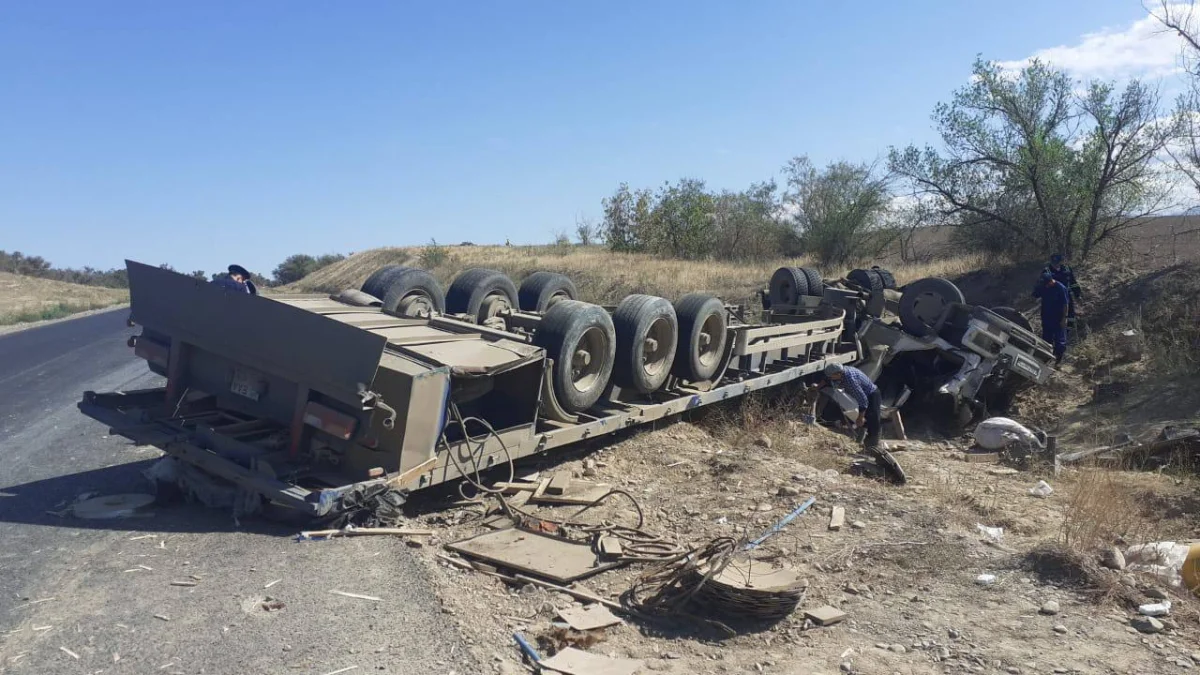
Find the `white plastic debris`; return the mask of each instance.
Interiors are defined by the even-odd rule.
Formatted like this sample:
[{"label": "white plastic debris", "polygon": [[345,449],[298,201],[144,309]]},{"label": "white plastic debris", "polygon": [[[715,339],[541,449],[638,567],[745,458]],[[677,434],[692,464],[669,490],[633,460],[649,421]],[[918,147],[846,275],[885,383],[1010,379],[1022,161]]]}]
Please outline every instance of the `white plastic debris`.
[{"label": "white plastic debris", "polygon": [[1171,605],[1171,601],[1164,601],[1159,603],[1147,604],[1141,605],[1138,609],[1139,613],[1145,616],[1156,617],[1165,616],[1170,613]]},{"label": "white plastic debris", "polygon": [[1043,480],[1040,480],[1034,487],[1029,490],[1029,493],[1033,496],[1041,498],[1045,498],[1053,493],[1053,488]]},{"label": "white plastic debris", "polygon": [[1200,555],[1200,544],[1170,541],[1162,541],[1129,547],[1124,553],[1128,570],[1150,574],[1173,587],[1179,587],[1183,585],[1182,571],[1194,549],[1198,549],[1196,555]]},{"label": "white plastic debris", "polygon": [[987,586],[993,585],[996,581],[997,577],[992,574],[981,574],[976,577],[975,582],[980,585]]},{"label": "white plastic debris", "polygon": [[1014,445],[1024,445],[1029,447],[1042,448],[1042,443],[1034,432],[1019,423],[1007,418],[999,417],[993,417],[979,423],[975,430],[974,435],[976,444],[985,449],[996,451],[1003,450]]},{"label": "white plastic debris", "polygon": [[990,540],[998,543],[1003,540],[1004,532],[1003,527],[992,527],[977,523],[976,526],[977,530],[984,536]]}]

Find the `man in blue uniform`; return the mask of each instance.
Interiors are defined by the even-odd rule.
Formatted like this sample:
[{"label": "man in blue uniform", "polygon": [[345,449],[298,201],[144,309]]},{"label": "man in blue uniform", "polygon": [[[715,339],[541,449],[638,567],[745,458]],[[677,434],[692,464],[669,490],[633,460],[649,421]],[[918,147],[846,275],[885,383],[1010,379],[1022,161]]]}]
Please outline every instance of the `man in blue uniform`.
[{"label": "man in blue uniform", "polygon": [[256,288],[251,279],[252,275],[244,267],[235,264],[228,267],[228,274],[213,280],[212,283],[232,292],[256,295]]},{"label": "man in blue uniform", "polygon": [[1072,269],[1065,262],[1062,253],[1055,253],[1050,258],[1050,262],[1042,271],[1051,273],[1054,279],[1066,287],[1069,292],[1068,319],[1071,324],[1076,315],[1075,310],[1076,302],[1082,299],[1082,293],[1081,288],[1076,279]]},{"label": "man in blue uniform", "polygon": [[1067,343],[1067,324],[1070,307],[1070,297],[1067,287],[1055,279],[1051,272],[1047,271],[1042,273],[1039,284],[1033,289],[1033,297],[1041,299],[1042,336],[1045,341],[1053,345],[1053,351],[1057,364],[1061,364]]}]

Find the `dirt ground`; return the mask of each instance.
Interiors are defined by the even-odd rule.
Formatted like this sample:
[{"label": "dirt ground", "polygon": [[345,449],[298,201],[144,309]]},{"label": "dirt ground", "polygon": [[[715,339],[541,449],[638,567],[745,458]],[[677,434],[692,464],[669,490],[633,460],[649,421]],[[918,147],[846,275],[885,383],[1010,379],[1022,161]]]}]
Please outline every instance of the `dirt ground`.
[{"label": "dirt ground", "polygon": [[[798,568],[810,584],[799,609],[775,625],[752,625],[731,636],[703,622],[676,617],[662,623],[634,619],[600,632],[586,650],[598,654],[645,660],[642,673],[951,673],[1166,673],[1200,666],[1199,603],[1151,578],[1101,568],[1095,561],[1105,545],[1195,537],[1199,517],[1190,505],[1195,487],[1191,479],[1168,475],[1075,468],[1056,476],[1046,467],[1018,470],[998,464],[966,462],[963,442],[934,439],[889,442],[911,479],[904,487],[851,473],[854,445],[842,434],[806,424],[783,411],[766,408],[671,425],[561,457],[521,465],[516,473],[567,471],[629,491],[645,512],[645,529],[687,546],[701,546],[716,537],[753,539],[811,495],[817,503],[753,553],[755,560]],[[552,637],[557,610],[577,604],[570,596],[529,586],[514,588],[495,578],[445,563],[443,545],[488,530],[482,523],[494,513],[495,499],[447,507],[459,494],[417,498],[412,526],[432,527],[438,533],[421,548],[446,609],[469,638],[478,658],[499,673],[525,672],[512,633],[517,630],[540,645],[543,658],[565,643]],[[578,585],[614,601],[653,564],[640,563],[587,578]],[[1175,603],[1162,634],[1142,634],[1132,626],[1138,604],[1165,590]],[[628,501],[615,500],[578,518],[588,522],[635,523],[636,515]],[[844,622],[824,628],[805,622],[803,610],[829,604],[848,614]],[[524,507],[545,517],[564,519],[580,507]],[[834,506],[845,507],[846,524],[839,532],[828,529]],[[1033,497],[1028,490],[1043,478],[1055,488],[1048,498]],[[976,526],[1003,527],[1002,541],[990,541]],[[736,619],[693,606],[694,615],[726,622]],[[976,583],[980,574],[996,575],[992,585]]]},{"label": "dirt ground", "polygon": [[[43,318],[55,318],[71,313],[103,308],[127,302],[129,295],[127,290],[74,284],[52,280],[0,272],[0,324],[31,321]],[[47,311],[54,316],[43,316]]]}]

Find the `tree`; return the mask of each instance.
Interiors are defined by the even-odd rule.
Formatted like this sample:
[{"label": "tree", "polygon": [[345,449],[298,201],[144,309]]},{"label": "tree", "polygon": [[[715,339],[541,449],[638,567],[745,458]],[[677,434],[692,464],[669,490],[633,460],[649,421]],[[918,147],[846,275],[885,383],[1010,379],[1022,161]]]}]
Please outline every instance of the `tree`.
[{"label": "tree", "polygon": [[191,272],[190,276],[197,280],[202,281],[208,280],[207,274],[202,270],[198,270]]},{"label": "tree", "polygon": [[326,254],[318,257],[314,257],[306,254],[295,254],[287,258],[272,271],[273,285],[283,285],[295,282],[324,267],[344,259],[342,254]]},{"label": "tree", "polygon": [[603,236],[612,250],[620,252],[634,252],[647,250],[650,244],[648,235],[650,206],[652,201],[652,194],[647,190],[631,191],[628,184],[622,182],[613,195],[601,201],[604,214],[602,229]]},{"label": "tree", "polygon": [[957,227],[975,245],[994,252],[1017,255],[1055,251],[1084,259],[1103,243],[1144,218],[1166,209],[1167,190],[1156,158],[1174,131],[1159,119],[1157,91],[1134,79],[1119,93],[1109,82],[1089,82],[1077,93],[1077,84],[1062,72],[1036,60],[1014,73],[995,63],[976,60],[973,81],[934,109],[933,120],[942,139],[943,149],[909,147],[889,152],[889,169],[910,182],[917,199],[928,199],[943,222]]},{"label": "tree", "polygon": [[593,220],[585,216],[580,216],[576,218],[576,226],[575,231],[579,244],[583,246],[589,246],[597,242],[601,233],[600,228]]},{"label": "tree", "polygon": [[894,238],[889,231],[887,219],[892,198],[888,176],[881,174],[875,165],[836,161],[818,170],[807,157],[801,156],[792,159],[784,169],[789,189],[783,197],[784,210],[788,212],[793,234],[803,252],[815,256],[823,266],[841,266],[878,255]]},{"label": "tree", "polygon": [[1184,4],[1163,2],[1151,13],[1167,30],[1176,34],[1181,40],[1186,89],[1176,100],[1175,115],[1176,139],[1165,147],[1173,162],[1195,191],[1200,194],[1200,17],[1196,16],[1195,1]]}]

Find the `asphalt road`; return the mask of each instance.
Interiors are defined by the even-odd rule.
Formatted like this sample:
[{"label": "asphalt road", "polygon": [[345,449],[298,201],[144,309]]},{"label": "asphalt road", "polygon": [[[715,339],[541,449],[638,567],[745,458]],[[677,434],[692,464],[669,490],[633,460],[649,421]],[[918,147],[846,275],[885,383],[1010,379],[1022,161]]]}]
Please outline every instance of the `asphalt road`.
[{"label": "asphalt road", "polygon": [[[90,521],[50,515],[86,492],[113,494],[146,490],[141,473],[160,453],[116,436],[74,408],[83,391],[154,387],[161,381],[127,347],[126,309],[0,336],[0,673],[311,673],[319,675],[355,666],[346,673],[481,673],[432,591],[421,565],[401,541],[373,537],[296,544],[292,530],[257,520],[235,524],[229,514],[190,505],[156,507],[148,518]],[[267,597],[284,602],[284,608],[268,612],[262,608]],[[331,590],[374,596],[378,601],[342,597]]]}]

